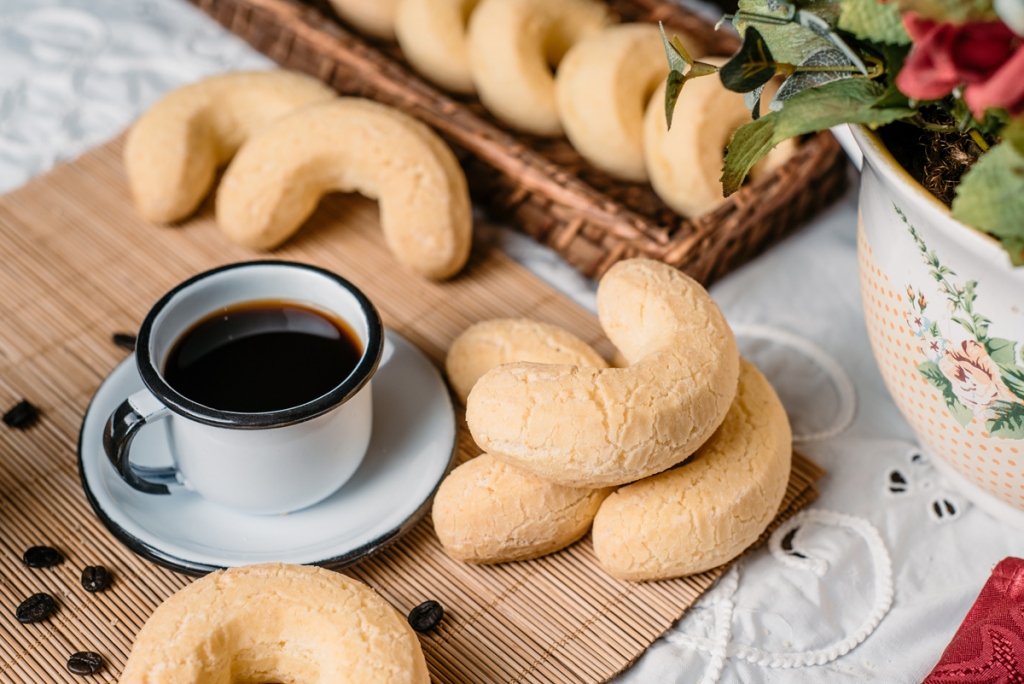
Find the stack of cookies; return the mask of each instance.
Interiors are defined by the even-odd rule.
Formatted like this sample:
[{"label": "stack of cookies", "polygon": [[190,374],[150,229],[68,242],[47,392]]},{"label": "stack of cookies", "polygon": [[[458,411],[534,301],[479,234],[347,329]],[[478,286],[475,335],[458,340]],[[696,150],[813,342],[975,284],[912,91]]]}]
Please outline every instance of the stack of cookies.
[{"label": "stack of cookies", "polygon": [[739,357],[733,335],[716,304],[699,284],[672,267],[655,261],[636,259],[618,263],[602,279],[598,292],[598,314],[604,330],[626,361],[613,368],[584,342],[556,326],[521,320],[488,321],[469,328],[453,343],[446,362],[450,383],[466,405],[470,433],[485,453],[454,470],[438,489],[433,508],[434,527],[446,551],[459,561],[493,563],[536,558],[568,546],[592,529],[598,562],[613,576],[633,580],[658,580],[698,573],[731,560],[757,539],[777,513],[789,479],[792,437],[785,411],[771,386],[755,367]]}]

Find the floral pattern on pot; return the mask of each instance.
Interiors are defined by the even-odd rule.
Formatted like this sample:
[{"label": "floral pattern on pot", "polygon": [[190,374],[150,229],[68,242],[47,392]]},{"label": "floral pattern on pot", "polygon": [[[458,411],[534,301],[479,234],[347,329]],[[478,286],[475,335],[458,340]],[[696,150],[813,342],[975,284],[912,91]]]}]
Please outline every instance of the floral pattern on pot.
[{"label": "floral pattern on pot", "polygon": [[1018,318],[1023,312],[1013,304],[1006,311],[1006,298],[995,291],[1002,279],[981,271],[960,266],[972,264],[963,254],[947,253],[948,245],[933,245],[930,232],[915,224],[912,215],[905,221],[888,201],[891,222],[879,225],[880,215],[872,215],[873,224],[861,221],[857,237],[862,298],[869,339],[881,374],[893,400],[914,431],[922,447],[952,468],[952,472],[1004,503],[1024,512],[1024,430],[1018,418],[1024,414],[1024,400],[1013,391],[1024,392],[1024,386]]},{"label": "floral pattern on pot", "polygon": [[[950,414],[962,427],[975,419],[981,420],[990,436],[1016,440],[1024,439],[1024,368],[1017,363],[1019,342],[989,335],[990,320],[975,309],[978,283],[973,280],[958,282],[954,271],[943,265],[934,250],[929,250],[925,242],[900,209],[893,206],[906,226],[940,291],[946,298],[945,302],[928,302],[923,290],[908,283],[905,316],[909,329],[918,339],[918,351],[926,359],[916,363],[917,371],[934,387],[940,391]],[[946,307],[952,327],[943,332],[937,320],[929,318],[929,306]]]}]

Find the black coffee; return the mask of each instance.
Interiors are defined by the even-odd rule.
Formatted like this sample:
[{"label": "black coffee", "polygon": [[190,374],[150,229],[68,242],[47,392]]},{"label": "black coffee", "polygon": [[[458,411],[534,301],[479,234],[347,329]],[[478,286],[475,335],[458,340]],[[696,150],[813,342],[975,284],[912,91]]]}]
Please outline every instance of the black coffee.
[{"label": "black coffee", "polygon": [[224,309],[203,319],[182,335],[172,348],[164,368],[164,379],[179,393],[200,404],[217,410],[248,413],[260,413],[296,407],[324,395],[339,385],[354,370],[363,353],[357,337],[342,320],[294,302],[266,300],[245,303]]}]

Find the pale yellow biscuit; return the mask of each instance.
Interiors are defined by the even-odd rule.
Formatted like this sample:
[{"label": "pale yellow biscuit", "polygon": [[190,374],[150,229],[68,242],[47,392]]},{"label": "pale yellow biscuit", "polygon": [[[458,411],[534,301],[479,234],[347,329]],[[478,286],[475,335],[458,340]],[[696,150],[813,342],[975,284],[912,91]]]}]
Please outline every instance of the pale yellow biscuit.
[{"label": "pale yellow biscuit", "polygon": [[185,587],[162,603],[138,633],[119,684],[205,684],[214,682],[332,684],[339,682],[394,684],[428,684],[430,680],[420,643],[404,617],[369,587],[345,575],[310,566],[264,564],[214,572]]},{"label": "pale yellow biscuit", "polygon": [[788,486],[792,453],[791,432],[786,413],[770,384],[752,364],[742,360],[739,384],[735,400],[720,428],[686,464],[619,489],[602,504],[593,526],[594,549],[602,567],[615,577],[631,580],[660,580],[703,572],[735,558],[757,540],[775,516]]},{"label": "pale yellow biscuit", "polygon": [[603,369],[532,363],[506,364],[488,372],[474,385],[467,402],[467,419],[472,436],[482,449],[515,466],[555,483],[578,487],[603,487],[635,481],[674,466],[704,442],[723,420],[735,394],[740,363],[734,337],[719,308],[699,284],[671,266],[653,260],[635,259],[619,262],[602,278],[597,297],[599,318],[610,340],[632,364],[628,367]]},{"label": "pale yellow biscuit", "polygon": [[159,100],[131,127],[125,143],[124,160],[128,183],[135,204],[142,217],[154,222],[167,223],[184,219],[195,211],[212,186],[217,168],[228,162],[247,138],[273,121],[303,106],[335,99],[336,93],[318,80],[298,73],[278,70],[261,72],[238,72],[210,77],[196,83],[176,89]]},{"label": "pale yellow biscuit", "polygon": [[564,548],[582,537],[588,531],[600,504],[611,492],[612,488],[592,489],[566,487],[551,483],[510,466],[486,453],[461,465],[449,474],[439,488],[433,504],[432,517],[435,530],[446,552],[455,559],[471,563],[488,564],[534,559]]},{"label": "pale yellow biscuit", "polygon": [[332,7],[341,18],[362,33],[380,39],[391,40],[395,39],[395,22],[398,0],[329,0]]},{"label": "pale yellow biscuit", "polygon": [[470,63],[474,83],[481,101],[494,115],[515,129],[539,136],[560,136],[563,132],[556,106],[552,71],[572,45],[607,25],[611,21],[607,5],[596,0],[482,0],[470,18],[468,36]]},{"label": "pale yellow biscuit", "polygon": [[660,82],[664,80],[669,70],[661,35],[656,24],[631,23],[611,26],[582,40],[571,48],[559,65],[555,80],[558,111],[565,133],[575,149],[593,165],[618,178],[634,182],[646,182],[648,178],[643,155],[643,118],[648,101]]},{"label": "pale yellow biscuit", "polygon": [[305,108],[272,124],[246,142],[226,171],[217,193],[216,216],[219,227],[233,240],[254,248],[274,248],[292,235],[314,211],[322,195],[332,191],[357,192],[379,201],[381,225],[387,244],[399,262],[428,278],[443,279],[458,273],[468,258],[472,234],[471,208],[465,176],[450,148],[429,128],[413,118],[390,107],[360,98],[338,98],[331,102]]},{"label": "pale yellow biscuit", "polygon": [[[711,211],[724,201],[721,180],[725,151],[735,130],[752,119],[741,94],[726,89],[717,75],[694,78],[685,84],[676,105],[671,130],[667,128],[664,103],[665,85],[663,81],[648,103],[644,121],[643,141],[645,164],[653,188],[659,197],[673,210],[686,217],[696,217]],[[787,139],[751,168],[750,179],[756,181],[786,161],[796,150],[795,142]],[[762,99],[764,105],[770,100],[777,86],[770,83]],[[702,61],[718,64],[724,63],[724,58],[709,57]]]},{"label": "pale yellow biscuit", "polygon": [[478,380],[488,371],[502,364],[520,361],[576,365],[603,368],[609,366],[596,351],[573,334],[557,326],[526,319],[495,319],[478,323],[468,328],[451,343],[446,359],[446,372],[452,388],[463,403]]},{"label": "pale yellow biscuit", "polygon": [[447,90],[460,93],[475,93],[470,67],[466,35],[469,18],[479,0],[399,0],[395,24],[396,37],[405,56],[414,69],[436,84]]}]

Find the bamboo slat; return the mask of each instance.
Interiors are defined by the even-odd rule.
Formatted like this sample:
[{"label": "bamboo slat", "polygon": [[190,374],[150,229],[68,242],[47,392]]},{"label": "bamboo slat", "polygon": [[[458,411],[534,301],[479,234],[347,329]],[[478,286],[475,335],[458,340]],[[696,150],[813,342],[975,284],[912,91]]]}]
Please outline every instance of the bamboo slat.
[{"label": "bamboo slat", "polygon": [[[111,343],[112,332],[134,331],[158,295],[185,278],[216,265],[264,256],[230,242],[215,228],[209,204],[193,219],[177,227],[156,227],[141,220],[130,203],[121,163],[121,140],[114,141],[0,199],[0,411],[25,398],[42,409],[42,418],[28,430],[0,429],[0,682],[79,682],[64,667],[68,655],[79,650],[97,650],[109,665],[95,681],[114,682],[126,660],[134,636],[161,601],[191,580],[133,555],[103,528],[87,504],[77,475],[76,448],[79,426],[91,395],[126,352]],[[598,568],[589,538],[542,560],[485,568],[460,564],[444,554],[427,519],[396,544],[344,571],[372,585],[402,613],[427,599],[438,599],[448,611],[439,629],[421,638],[434,682],[601,682],[623,669],[672,624],[724,570],[720,569],[675,581],[637,584],[613,580]],[[416,343],[439,365],[452,338],[473,322],[498,316],[528,316],[564,325],[608,355],[612,350],[595,319],[496,250],[478,245],[464,274],[447,284],[430,283],[397,266],[382,241],[375,204],[356,196],[336,195],[326,198],[307,225],[273,256],[317,264],[350,278],[376,303],[386,324]],[[798,455],[780,521],[814,499],[820,468]],[[14,620],[14,607],[37,590],[52,593],[61,607],[52,619],[24,626]],[[53,569],[31,570],[21,563],[23,550],[37,544],[54,545],[68,560]],[[100,594],[86,594],[78,582],[83,566],[102,563],[114,572],[114,586]],[[478,453],[462,424],[459,436],[460,461]]]}]

